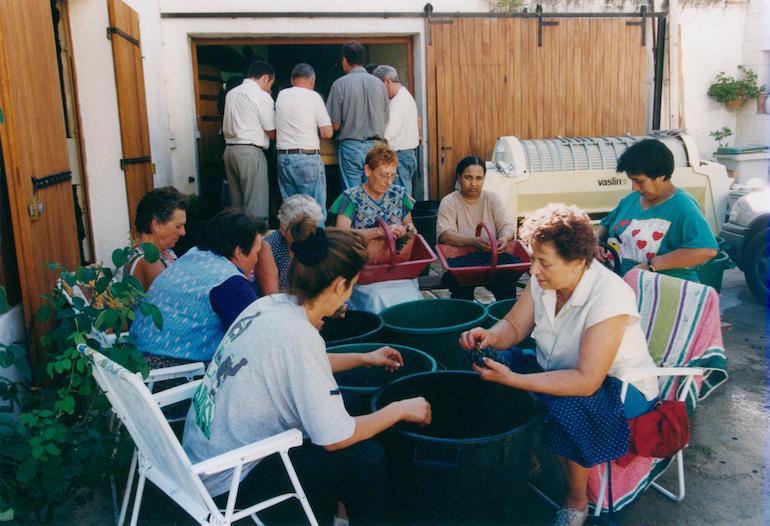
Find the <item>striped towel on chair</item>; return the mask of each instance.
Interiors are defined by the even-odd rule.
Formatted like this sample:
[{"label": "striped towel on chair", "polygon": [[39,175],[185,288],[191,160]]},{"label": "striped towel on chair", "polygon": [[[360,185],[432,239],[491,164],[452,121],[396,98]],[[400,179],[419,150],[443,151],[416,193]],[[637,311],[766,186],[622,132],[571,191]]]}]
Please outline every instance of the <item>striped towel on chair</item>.
[{"label": "striped towel on chair", "polygon": [[[727,380],[726,360],[720,324],[719,296],[712,287],[668,276],[636,269],[627,273],[623,279],[636,291],[642,328],[647,340],[650,353],[656,363],[662,367],[699,367],[705,370],[703,378],[697,378],[687,398],[688,413],[693,414],[698,401],[704,399],[717,387]],[[612,463],[613,508],[616,512],[629,504],[663,473],[671,462],[670,458],[664,459],[637,457],[624,469]],[[678,398],[679,378],[663,378],[660,388],[661,399],[672,400]],[[604,466],[596,466],[590,471],[588,491],[589,499],[595,503]],[[605,495],[605,508],[608,501]]]}]

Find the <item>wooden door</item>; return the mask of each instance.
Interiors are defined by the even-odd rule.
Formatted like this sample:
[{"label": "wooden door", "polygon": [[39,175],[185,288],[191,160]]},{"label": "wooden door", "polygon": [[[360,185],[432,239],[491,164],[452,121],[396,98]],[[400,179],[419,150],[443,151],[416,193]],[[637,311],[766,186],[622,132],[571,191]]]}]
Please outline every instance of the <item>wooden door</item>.
[{"label": "wooden door", "polygon": [[49,292],[56,277],[46,268],[49,262],[58,262],[72,269],[80,263],[72,188],[70,177],[63,109],[50,4],[49,0],[3,0],[0,4],[0,116],[0,139],[12,228],[25,318],[29,324],[41,302],[40,295]]},{"label": "wooden door", "polygon": [[224,138],[221,132],[223,115],[220,111],[218,99],[223,86],[220,67],[216,65],[199,63],[197,69],[198,73],[197,90],[198,95],[196,103],[199,135],[198,143],[200,190],[200,195],[207,210],[215,211],[219,209],[222,184],[224,177],[224,164],[223,157],[225,146]]},{"label": "wooden door", "polygon": [[538,37],[538,20],[534,18],[456,18],[440,20],[430,26],[431,37],[427,48],[430,192],[432,197],[442,197],[453,190],[455,182],[454,167],[467,154],[490,160],[495,141],[500,136],[513,135],[523,139],[562,136],[596,136],[645,133],[645,85],[648,50],[643,46],[638,18],[568,18],[550,19],[542,27],[540,43]]},{"label": "wooden door", "polygon": [[138,14],[120,0],[108,0],[110,26],[108,30],[112,43],[112,47],[119,114],[123,157],[120,162],[124,173],[131,227],[133,228],[137,203],[146,193],[153,189],[154,164],[152,164],[145,93]]}]

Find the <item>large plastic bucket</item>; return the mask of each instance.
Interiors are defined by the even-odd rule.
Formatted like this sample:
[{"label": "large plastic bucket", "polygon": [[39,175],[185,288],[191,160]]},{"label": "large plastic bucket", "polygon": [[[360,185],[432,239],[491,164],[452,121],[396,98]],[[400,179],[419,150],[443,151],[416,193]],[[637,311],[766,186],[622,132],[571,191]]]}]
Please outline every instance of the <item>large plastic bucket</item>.
[{"label": "large plastic bucket", "polygon": [[417,519],[420,523],[461,523],[480,524],[492,521],[496,524],[512,523],[527,497],[530,456],[534,432],[540,419],[537,403],[530,393],[483,381],[474,372],[440,371],[413,375],[390,383],[372,398],[373,409],[379,409],[394,401],[419,396],[425,397],[431,404],[432,424],[424,427],[406,423],[399,423],[381,437],[388,455],[390,502],[396,502],[403,518]]},{"label": "large plastic bucket", "polygon": [[384,321],[383,338],[385,342],[417,348],[432,356],[440,365],[448,369],[463,370],[469,369],[459,342],[460,334],[464,331],[483,324],[486,314],[486,308],[482,305],[472,301],[456,299],[426,299],[402,303],[383,310],[380,314]]},{"label": "large plastic bucket", "polygon": [[412,211],[412,219],[418,231],[425,239],[432,248],[436,245],[436,227],[439,201],[419,201],[414,204]]},{"label": "large plastic bucket", "polygon": [[712,286],[717,292],[721,292],[721,288],[724,270],[732,267],[732,263],[727,252],[721,251],[713,259],[697,268],[697,274],[699,279],[702,284]]},{"label": "large plastic bucket", "polygon": [[487,305],[488,318],[487,319],[490,326],[492,326],[503,318],[513,307],[517,300],[516,298],[510,298],[497,301]]},{"label": "large plastic bucket", "polygon": [[383,327],[383,320],[379,315],[368,311],[348,310],[344,318],[339,319],[335,318],[326,318],[320,332],[328,347],[361,342],[372,342],[378,340]]},{"label": "large plastic bucket", "polygon": [[[373,395],[389,382],[417,373],[437,371],[437,363],[432,357],[423,352],[413,348],[396,345],[388,345],[401,353],[404,363],[403,367],[393,372],[388,372],[384,367],[360,367],[335,374],[335,378],[342,393],[346,408],[351,415],[356,416],[366,414],[371,411],[371,399]],[[367,353],[389,344],[375,343],[357,343],[326,348],[328,353]]]}]

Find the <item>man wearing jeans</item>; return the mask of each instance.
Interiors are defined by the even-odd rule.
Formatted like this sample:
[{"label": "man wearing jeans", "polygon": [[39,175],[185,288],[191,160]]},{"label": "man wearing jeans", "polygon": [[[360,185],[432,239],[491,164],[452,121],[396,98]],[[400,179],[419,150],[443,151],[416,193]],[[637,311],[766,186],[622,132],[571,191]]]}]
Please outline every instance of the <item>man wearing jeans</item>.
[{"label": "man wearing jeans", "polygon": [[269,146],[270,140],[275,139],[275,123],[274,104],[270,92],[275,79],[274,69],[267,62],[257,61],[250,66],[244,82],[226,94],[222,131],[226,142],[224,156],[225,174],[228,181],[232,207],[241,209],[257,218],[267,218],[269,211],[268,167],[264,152]]},{"label": "man wearing jeans", "polygon": [[309,195],[317,201],[326,216],[326,182],[324,165],[320,156],[320,138],[329,139],[333,133],[332,124],[321,96],[315,90],[315,70],[309,65],[301,62],[293,68],[291,76],[292,87],[282,90],[277,97],[276,106],[276,122],[278,165],[278,182],[283,199],[298,193]]},{"label": "man wearing jeans", "polygon": [[398,178],[398,184],[404,187],[410,196],[413,195],[413,182],[417,169],[417,160],[416,149],[419,144],[418,119],[417,107],[413,97],[400,81],[396,69],[388,65],[380,65],[373,71],[373,75],[382,80],[390,98],[389,116],[385,132],[385,138],[392,149],[397,152],[398,162],[397,172]]},{"label": "man wearing jeans", "polygon": [[338,162],[344,190],[364,183],[365,177],[363,168],[366,155],[377,139],[383,139],[387,120],[389,99],[384,84],[364,69],[365,55],[363,45],[353,39],[342,47],[342,69],[347,74],[336,80],[332,85],[327,102],[327,107],[334,130],[339,132]]}]

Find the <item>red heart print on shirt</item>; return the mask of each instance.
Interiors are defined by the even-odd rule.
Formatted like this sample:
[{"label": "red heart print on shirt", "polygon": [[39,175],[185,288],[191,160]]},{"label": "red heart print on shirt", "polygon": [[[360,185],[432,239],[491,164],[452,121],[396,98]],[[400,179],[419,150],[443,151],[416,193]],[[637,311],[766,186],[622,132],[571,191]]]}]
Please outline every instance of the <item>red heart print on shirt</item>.
[{"label": "red heart print on shirt", "polygon": [[648,262],[652,260],[652,259],[656,257],[656,253],[654,252],[647,252],[646,254],[646,258]]},{"label": "red heart print on shirt", "polygon": [[647,241],[645,240],[637,240],[636,244],[639,249],[643,249],[646,247],[647,243]]},{"label": "red heart print on shirt", "polygon": [[633,229],[631,233],[633,237],[635,237],[639,234],[640,230],[641,229]]},{"label": "red heart print on shirt", "polygon": [[652,233],[652,236],[653,240],[658,241],[664,236],[664,233],[659,231],[656,231]]}]

